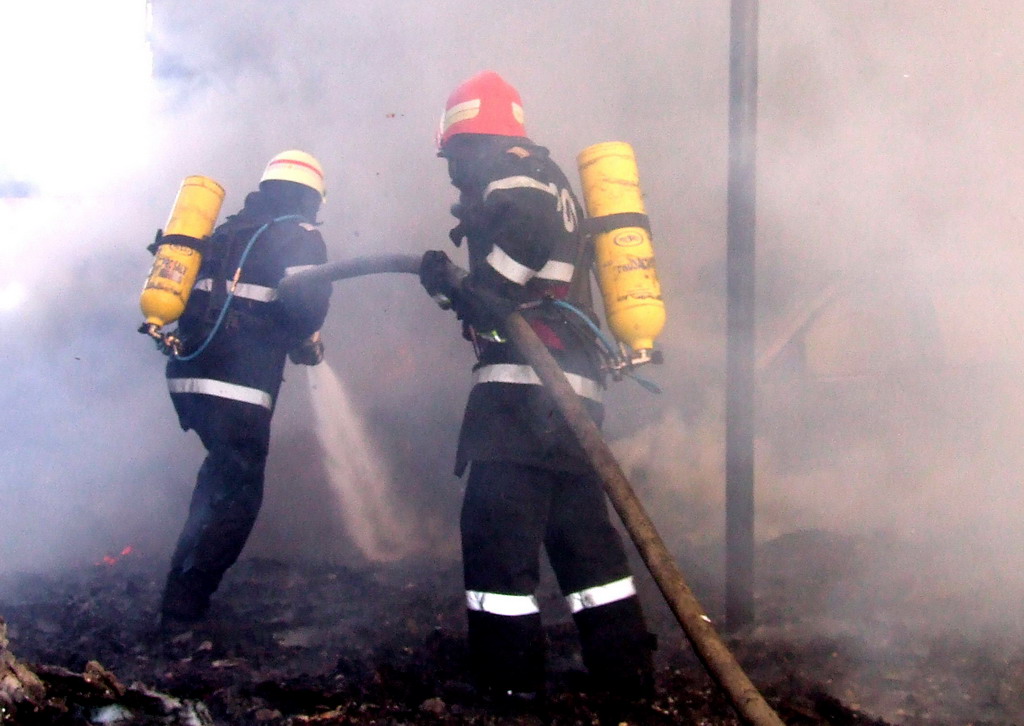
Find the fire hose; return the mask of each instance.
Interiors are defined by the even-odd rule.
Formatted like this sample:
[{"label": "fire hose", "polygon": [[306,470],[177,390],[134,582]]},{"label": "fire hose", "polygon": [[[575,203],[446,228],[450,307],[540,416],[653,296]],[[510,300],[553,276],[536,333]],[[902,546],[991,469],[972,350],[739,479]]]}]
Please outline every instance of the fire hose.
[{"label": "fire hose", "polygon": [[[630,537],[705,669],[731,702],[733,707],[744,721],[755,726],[782,726],[783,722],[758,691],[719,636],[698,600],[687,584],[680,569],[661,538],[599,430],[550,353],[520,313],[512,311],[503,322],[513,343],[533,368],[552,396],[557,407],[581,445]],[[332,281],[379,273],[418,273],[421,258],[415,255],[392,254],[366,257],[320,265],[288,276],[281,282],[280,291],[287,295],[287,287],[315,281]]]}]

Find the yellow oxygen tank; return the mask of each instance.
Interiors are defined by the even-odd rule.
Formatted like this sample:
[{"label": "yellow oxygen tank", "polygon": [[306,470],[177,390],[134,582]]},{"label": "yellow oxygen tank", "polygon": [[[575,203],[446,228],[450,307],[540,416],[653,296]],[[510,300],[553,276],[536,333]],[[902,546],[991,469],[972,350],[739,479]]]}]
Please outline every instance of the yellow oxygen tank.
[{"label": "yellow oxygen tank", "polygon": [[202,258],[200,243],[211,235],[226,192],[216,181],[204,176],[193,175],[185,178],[181,185],[165,228],[158,233],[154,261],[140,297],[140,306],[145,319],[139,331],[161,340],[159,329],[177,320],[183,312],[198,274]]},{"label": "yellow oxygen tank", "polygon": [[606,142],[589,146],[578,154],[577,160],[589,225],[594,241],[597,278],[602,291],[607,323],[617,340],[632,350],[630,362],[634,364],[657,361],[653,344],[665,324],[665,311],[655,267],[649,222],[644,207],[637,165],[632,147],[624,142]]}]

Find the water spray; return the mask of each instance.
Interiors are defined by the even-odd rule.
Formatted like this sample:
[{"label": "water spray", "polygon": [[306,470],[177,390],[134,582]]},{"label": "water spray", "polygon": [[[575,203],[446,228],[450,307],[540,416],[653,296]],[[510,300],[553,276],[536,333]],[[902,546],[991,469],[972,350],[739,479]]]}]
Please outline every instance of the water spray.
[{"label": "water spray", "polygon": [[374,561],[394,561],[408,555],[412,548],[412,537],[402,517],[397,515],[390,494],[390,474],[372,439],[365,430],[342,381],[326,360],[315,366],[304,366],[311,395],[311,402],[317,424],[316,433],[325,457],[324,466],[327,478],[338,501],[338,512],[351,539],[367,558]]}]

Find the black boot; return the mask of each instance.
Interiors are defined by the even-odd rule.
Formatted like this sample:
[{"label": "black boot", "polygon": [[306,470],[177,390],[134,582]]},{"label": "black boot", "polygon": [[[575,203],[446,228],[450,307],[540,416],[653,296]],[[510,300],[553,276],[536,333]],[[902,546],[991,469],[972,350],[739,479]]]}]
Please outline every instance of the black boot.
[{"label": "black boot", "polygon": [[546,714],[547,704],[546,694],[543,689],[535,691],[515,691],[498,688],[488,688],[483,693],[485,705],[492,714],[507,719],[515,719],[516,723],[528,724],[533,723],[535,719],[540,719]]},{"label": "black boot", "polygon": [[161,626],[185,625],[192,624],[203,619],[209,607],[210,601],[210,592],[204,585],[201,577],[197,577],[193,570],[183,574],[173,569],[168,575],[162,599],[160,621]]},{"label": "black boot", "polygon": [[602,724],[649,724],[664,723],[656,710],[652,708],[656,695],[653,655],[657,645],[657,638],[646,630],[640,617],[604,618],[619,609],[629,614],[632,609],[630,601],[599,608],[588,617],[582,614],[576,618],[580,628],[583,659],[590,676],[590,695],[597,707]]}]

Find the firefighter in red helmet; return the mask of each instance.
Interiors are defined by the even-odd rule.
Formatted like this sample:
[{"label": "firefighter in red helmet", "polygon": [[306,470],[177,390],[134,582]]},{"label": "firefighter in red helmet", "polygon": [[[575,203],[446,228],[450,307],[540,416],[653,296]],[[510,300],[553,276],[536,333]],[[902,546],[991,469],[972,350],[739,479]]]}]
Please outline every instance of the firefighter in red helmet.
[{"label": "firefighter in red helmet", "polygon": [[188,515],[174,551],[161,603],[161,621],[166,627],[202,619],[225,571],[235,562],[246,542],[261,506],[271,423],[287,357],[297,364],[316,365],[322,360],[323,348],[318,332],[329,308],[330,282],[295,289],[287,296],[279,295],[277,287],[283,276],[326,261],[326,246],[315,222],[324,194],[324,174],[318,161],[306,152],[290,149],[270,159],[257,189],[246,196],[243,208],[213,231],[208,254],[204,254],[197,281],[177,326],[183,349],[168,362],[165,375],[181,428],[196,431],[208,453],[198,473]]},{"label": "firefighter in red helmet", "polygon": [[[596,691],[638,701],[653,695],[652,636],[647,630],[620,537],[610,521],[602,487],[581,448],[534,371],[507,340],[501,327],[504,315],[518,308],[539,335],[596,421],[602,421],[603,376],[589,340],[556,306],[537,303],[590,289],[578,284],[576,265],[583,247],[582,211],[566,177],[545,149],[527,138],[520,94],[497,74],[487,70],[460,84],[448,99],[438,136],[439,155],[446,160],[451,181],[460,194],[452,213],[459,221],[449,236],[456,245],[468,244],[469,276],[453,282],[450,262],[444,251],[428,251],[421,262],[420,281],[433,298],[452,306],[463,322],[465,336],[474,343],[478,359],[460,433],[455,472],[459,477],[470,467],[461,517],[469,644],[474,672],[483,688],[498,698],[529,698],[544,691],[545,673],[541,617],[536,598],[541,547],[546,551],[579,631],[583,660]],[[569,301],[589,310],[589,298]]]}]

